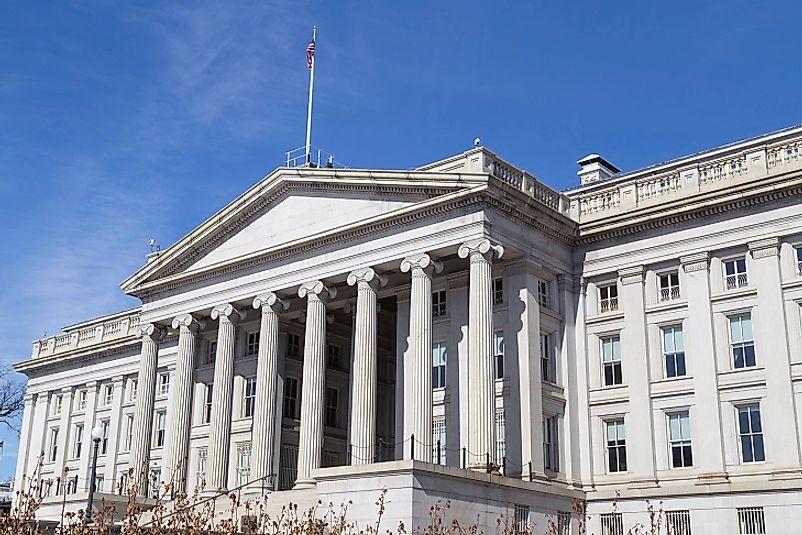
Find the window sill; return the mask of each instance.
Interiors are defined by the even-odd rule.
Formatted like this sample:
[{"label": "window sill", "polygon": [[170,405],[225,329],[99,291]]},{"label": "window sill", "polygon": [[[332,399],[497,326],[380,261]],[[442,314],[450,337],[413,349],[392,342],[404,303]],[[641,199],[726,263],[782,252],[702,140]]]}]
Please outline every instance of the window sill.
[{"label": "window sill", "polygon": [[711,303],[731,299],[747,297],[752,297],[757,295],[757,290],[755,287],[746,287],[721,291],[711,295],[710,299]]}]

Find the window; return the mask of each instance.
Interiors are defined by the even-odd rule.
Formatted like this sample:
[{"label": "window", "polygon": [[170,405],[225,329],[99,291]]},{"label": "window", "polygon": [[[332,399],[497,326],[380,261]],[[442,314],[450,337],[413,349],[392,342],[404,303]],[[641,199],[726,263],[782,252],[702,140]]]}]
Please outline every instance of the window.
[{"label": "window", "polygon": [[300,358],[301,354],[301,344],[300,337],[298,334],[290,333],[288,334],[287,355],[296,358]]},{"label": "window", "polygon": [[57,394],[53,396],[51,415],[60,415],[61,413],[63,401],[63,394]]},{"label": "window", "polygon": [[739,435],[741,450],[741,455],[743,463],[760,462],[765,461],[765,456],[761,417],[759,404],[752,404],[737,407]]},{"label": "window", "polygon": [[325,421],[325,425],[331,427],[337,427],[338,403],[338,390],[335,388],[327,387],[326,392]]},{"label": "window", "polygon": [[241,443],[237,445],[237,481],[239,487],[247,484],[250,482],[251,474],[251,445],[250,441],[245,443]]},{"label": "window", "polygon": [[540,333],[541,372],[542,376],[542,380],[553,383],[556,383],[556,364],[553,353],[552,340],[552,336],[547,333]]},{"label": "window", "polygon": [[755,366],[756,362],[750,313],[740,315],[729,317],[730,326],[731,342],[733,358],[733,364],[736,369]]},{"label": "window", "polygon": [[205,384],[204,412],[203,410],[203,423],[211,423],[212,413],[213,387],[213,384]]},{"label": "window", "polygon": [[326,352],[327,362],[327,367],[334,369],[340,369],[340,347],[333,344],[327,344]]},{"label": "window", "polygon": [[217,346],[217,341],[210,341],[208,345],[208,350],[206,355],[205,364],[209,365],[214,364],[216,360]]},{"label": "window", "polygon": [[514,529],[516,534],[519,535],[529,533],[529,514],[530,510],[528,505],[519,504],[515,504],[514,509]]},{"label": "window", "polygon": [[110,427],[110,419],[104,419],[100,421],[100,427],[102,431],[101,439],[99,446],[100,454],[105,455],[108,450],[108,442]]},{"label": "window", "polygon": [[562,511],[558,513],[557,519],[556,534],[554,535],[570,535],[570,527],[571,513]]},{"label": "window", "polygon": [[672,468],[681,468],[693,466],[692,448],[689,415],[689,411],[684,411],[668,415],[669,437],[669,445],[671,457],[671,464]]},{"label": "window", "polygon": [[766,534],[764,512],[762,507],[747,507],[737,509],[739,529],[739,535],[762,535]]},{"label": "window", "polygon": [[622,368],[620,342],[619,336],[603,337],[601,342],[602,348],[603,380],[604,386],[612,386],[622,384]]},{"label": "window", "polygon": [[659,274],[659,299],[661,302],[673,300],[680,298],[679,276],[678,272],[674,271],[669,273]]},{"label": "window", "polygon": [[166,410],[160,410],[156,412],[155,420],[156,422],[155,443],[155,447],[163,447],[164,445],[166,433]]},{"label": "window", "polygon": [[618,310],[618,292],[617,285],[613,284],[611,285],[599,286],[599,307],[600,313],[610,312]]},{"label": "window", "polygon": [[131,413],[126,416],[126,431],[124,447],[126,449],[123,451],[130,451],[132,441],[134,422],[134,417]]},{"label": "window", "polygon": [[154,498],[158,498],[161,490],[161,468],[157,467],[151,469],[149,481],[150,481],[150,495]]},{"label": "window", "polygon": [[800,246],[795,248],[796,257],[797,273],[797,274],[802,275],[802,246]]},{"label": "window", "polygon": [[503,409],[496,409],[495,414],[496,442],[496,462],[501,465],[506,456],[506,427],[505,414]]},{"label": "window", "polygon": [[503,331],[496,331],[494,334],[494,351],[495,373],[496,379],[504,379],[504,344]]},{"label": "window", "polygon": [[197,488],[201,488],[205,486],[206,480],[206,471],[208,456],[208,448],[199,448],[197,455],[197,464],[195,474],[195,484]]},{"label": "window", "polygon": [[96,483],[95,490],[98,492],[103,492],[103,488],[105,480],[105,479],[103,475],[97,475],[96,478]]},{"label": "window", "polygon": [[444,416],[438,416],[433,418],[432,425],[433,434],[432,439],[432,459],[435,464],[444,465],[446,464],[446,422]]},{"label": "window", "polygon": [[447,355],[446,344],[443,342],[435,342],[433,345],[433,361],[432,382],[433,388],[446,388],[446,363]]},{"label": "window", "polygon": [[691,528],[690,514],[689,510],[678,510],[676,511],[666,511],[665,514],[666,526],[670,535],[692,535]]},{"label": "window", "polygon": [[130,385],[129,396],[129,401],[135,401],[137,396],[138,383],[138,379],[130,379],[129,381]]},{"label": "window", "polygon": [[499,277],[493,279],[492,287],[493,303],[495,305],[504,304],[504,295],[503,278]]},{"label": "window", "polygon": [[283,417],[295,419],[297,414],[296,410],[298,394],[298,380],[291,377],[286,377],[284,384],[283,411]]},{"label": "window", "polygon": [[558,416],[550,416],[543,419],[543,431],[544,467],[545,469],[557,472],[559,471],[559,457]]},{"label": "window", "polygon": [[441,317],[446,315],[447,311],[447,294],[446,290],[440,290],[432,293],[432,297],[433,317]]},{"label": "window", "polygon": [[249,355],[253,355],[258,354],[259,350],[259,338],[260,334],[257,330],[257,332],[251,332],[247,334],[247,342],[246,353]]},{"label": "window", "polygon": [[103,385],[103,405],[107,406],[112,404],[110,403],[114,400],[114,385]]},{"label": "window", "polygon": [[73,453],[72,457],[75,459],[81,458],[83,437],[84,424],[77,424],[74,426],[73,435],[74,438],[73,443]]},{"label": "window", "polygon": [[748,281],[745,258],[738,258],[724,261],[725,279],[725,283],[726,289],[732,289],[744,287],[748,285]]},{"label": "window", "polygon": [[618,419],[605,422],[607,438],[607,442],[608,472],[613,473],[627,471],[626,449],[625,424],[623,419]]},{"label": "window", "polygon": [[665,373],[667,378],[681,377],[686,375],[686,370],[682,326],[662,327],[663,346],[665,369]]},{"label": "window", "polygon": [[600,515],[601,525],[601,535],[624,535],[623,520],[622,513],[616,512],[611,513],[603,513]]},{"label": "window", "polygon": [[158,381],[159,386],[158,391],[159,395],[164,395],[168,394],[169,390],[170,375],[169,372],[164,372],[159,374]]},{"label": "window", "polygon": [[76,398],[76,410],[81,411],[86,409],[87,403],[88,394],[87,390],[78,390]]},{"label": "window", "polygon": [[49,461],[53,462],[57,460],[58,449],[59,429],[57,428],[52,428],[50,431],[50,440]]},{"label": "window", "polygon": [[538,302],[540,306],[545,308],[549,308],[549,299],[548,284],[546,281],[538,280],[537,282],[537,286]]},{"label": "window", "polygon": [[247,377],[245,380],[243,402],[244,402],[243,411],[243,417],[248,418],[253,417],[254,413],[256,394],[256,377]]}]

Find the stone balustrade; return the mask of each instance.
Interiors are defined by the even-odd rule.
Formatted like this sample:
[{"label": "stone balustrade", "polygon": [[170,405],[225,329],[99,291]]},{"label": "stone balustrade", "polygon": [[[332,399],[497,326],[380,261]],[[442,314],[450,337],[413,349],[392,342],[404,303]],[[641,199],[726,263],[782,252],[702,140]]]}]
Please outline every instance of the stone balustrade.
[{"label": "stone balustrade", "polygon": [[32,358],[51,356],[66,353],[78,349],[88,348],[112,341],[124,339],[128,337],[135,338],[140,319],[138,309],[123,314],[99,319],[74,328],[68,329],[63,333],[33,341]]},{"label": "stone balustrade", "polygon": [[760,144],[756,142],[751,145],[747,142],[733,145],[731,149],[718,151],[713,155],[703,154],[671,162],[658,167],[616,176],[612,179],[589,188],[568,192],[571,202],[570,216],[581,223],[598,220],[650,206],[689,198],[695,195],[719,190],[724,191],[742,183],[758,180],[796,170],[802,170],[802,136],[777,142]]}]

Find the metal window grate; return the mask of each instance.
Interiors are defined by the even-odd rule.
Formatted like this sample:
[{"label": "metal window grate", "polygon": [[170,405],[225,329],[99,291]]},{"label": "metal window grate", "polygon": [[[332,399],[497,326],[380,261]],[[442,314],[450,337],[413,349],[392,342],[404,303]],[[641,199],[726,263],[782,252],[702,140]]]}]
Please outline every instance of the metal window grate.
[{"label": "metal window grate", "polygon": [[600,515],[601,525],[601,535],[624,535],[622,513],[615,512],[613,513],[604,513]]},{"label": "metal window grate", "polygon": [[556,530],[556,535],[570,535],[570,530],[571,512],[558,512]]},{"label": "metal window grate", "polygon": [[737,508],[739,528],[739,535],[766,535],[764,512],[762,507],[748,507],[746,508]]},{"label": "metal window grate", "polygon": [[524,534],[529,532],[529,515],[530,509],[528,505],[520,504],[515,504],[514,511],[514,526],[516,534]]},{"label": "metal window grate", "polygon": [[676,511],[666,511],[665,514],[666,526],[668,535],[692,535],[691,527],[690,514],[690,510],[678,510]]}]

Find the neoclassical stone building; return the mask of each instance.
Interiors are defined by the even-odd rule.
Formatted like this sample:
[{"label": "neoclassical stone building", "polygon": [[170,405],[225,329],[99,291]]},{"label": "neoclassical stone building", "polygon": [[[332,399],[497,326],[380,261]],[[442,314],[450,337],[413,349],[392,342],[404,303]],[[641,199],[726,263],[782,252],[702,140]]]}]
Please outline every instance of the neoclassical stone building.
[{"label": "neoclassical stone building", "polygon": [[802,315],[802,128],[796,127],[626,173],[596,154],[579,160],[581,186],[560,193],[481,147],[410,171],[278,168],[171,247],[148,256],[146,265],[121,284],[124,292],[141,299],[141,307],[67,327],[62,334],[33,342],[33,356],[15,366],[29,377],[17,473],[18,488],[43,456],[36,478],[55,481],[41,514],[57,514],[63,493],[76,508],[86,495],[92,451],[91,428],[100,427],[97,487],[110,504],[133,468],[147,497],[172,480],[174,491],[268,493],[271,504],[355,501],[352,519],[373,519],[379,490],[388,489],[388,528],[402,518],[410,528],[427,521],[429,505],[450,498],[454,514],[492,531],[501,512],[544,533],[551,518],[561,533],[578,532],[575,502],[587,500],[591,532],[618,535],[636,522],[648,522],[647,504],[661,505],[677,534],[797,533],[802,522]]}]

